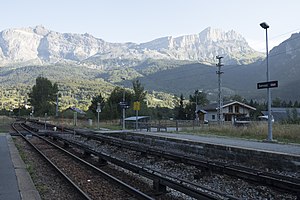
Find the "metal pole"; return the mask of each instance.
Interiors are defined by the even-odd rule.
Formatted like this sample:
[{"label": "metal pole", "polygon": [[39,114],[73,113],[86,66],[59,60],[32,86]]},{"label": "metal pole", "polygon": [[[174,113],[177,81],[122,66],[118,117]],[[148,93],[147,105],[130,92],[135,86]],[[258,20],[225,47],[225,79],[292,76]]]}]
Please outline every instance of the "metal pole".
[{"label": "metal pole", "polygon": [[[123,120],[122,125],[122,130],[125,130],[125,106],[124,104],[123,107],[123,112],[122,119],[123,119],[122,122]],[[123,103],[125,104],[125,87],[123,90]]]},{"label": "metal pole", "polygon": [[58,94],[57,92],[56,101],[56,117],[58,117]]},{"label": "metal pole", "polygon": [[197,114],[198,108],[198,97],[199,91],[197,90],[195,91],[196,103],[196,109],[195,113]]},{"label": "metal pole", "polygon": [[136,132],[138,129],[138,110],[136,110]]},{"label": "metal pole", "polygon": [[75,129],[77,125],[77,112],[74,112],[74,128],[73,133],[74,137],[76,133]]},{"label": "metal pole", "polygon": [[96,108],[97,116],[97,129],[99,130],[100,129],[99,122],[99,116],[101,109],[100,103],[98,101],[97,106],[97,110]]},{"label": "metal pole", "polygon": [[219,61],[217,65],[218,69],[218,71],[216,72],[218,76],[218,100],[219,106],[217,107],[219,107],[217,115],[218,115],[218,123],[220,126],[223,122],[223,101],[222,97],[221,80],[221,74],[223,74],[223,72],[221,70],[221,66],[223,66],[223,64],[221,64],[221,59],[224,57],[218,56],[216,57]]},{"label": "metal pole", "polygon": [[[268,106],[268,136],[267,140],[270,141],[272,141],[273,140],[272,135],[272,122],[271,105],[272,104],[271,97],[271,90],[268,86],[267,90]],[[267,82],[269,82],[270,78],[269,64],[268,48],[268,34],[267,30],[269,27],[269,25],[265,22],[264,22],[260,24],[261,27],[266,30],[266,54],[267,72]]]},{"label": "metal pole", "polygon": [[45,117],[45,121],[44,128],[46,131],[47,128],[46,123],[47,117],[47,113],[45,113],[44,115]]},{"label": "metal pole", "polygon": [[19,96],[18,109],[18,115],[20,119],[20,90],[19,92]]},{"label": "metal pole", "polygon": [[97,128],[99,131],[99,112],[97,112],[98,117],[97,120]]},{"label": "metal pole", "polygon": [[[272,141],[273,140],[272,133],[272,122],[271,105],[272,104],[271,97],[271,89],[269,88],[267,88],[268,102],[268,141]],[[268,35],[267,28],[265,29],[266,31],[266,54],[267,70],[267,82],[271,81],[270,80],[269,62],[268,55]]]}]

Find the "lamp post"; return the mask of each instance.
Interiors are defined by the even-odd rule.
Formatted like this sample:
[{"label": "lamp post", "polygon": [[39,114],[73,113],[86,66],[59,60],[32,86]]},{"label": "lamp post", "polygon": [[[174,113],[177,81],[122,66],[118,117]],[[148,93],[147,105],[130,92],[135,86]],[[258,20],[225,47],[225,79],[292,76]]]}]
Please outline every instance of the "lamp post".
[{"label": "lamp post", "polygon": [[[273,140],[272,135],[272,122],[271,105],[271,89],[269,88],[267,88],[268,104],[268,136],[267,140],[270,141],[272,141]],[[270,80],[269,62],[268,57],[268,34],[267,30],[269,27],[269,25],[265,22],[264,22],[260,24],[261,27],[266,30],[266,55],[267,71],[266,76],[267,74],[267,82],[271,81]]]}]

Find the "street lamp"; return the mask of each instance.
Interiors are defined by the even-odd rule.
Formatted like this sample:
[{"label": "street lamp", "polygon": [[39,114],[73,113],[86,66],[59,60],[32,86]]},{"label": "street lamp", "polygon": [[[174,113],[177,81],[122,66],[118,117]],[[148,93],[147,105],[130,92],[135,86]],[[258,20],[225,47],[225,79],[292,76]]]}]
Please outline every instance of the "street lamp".
[{"label": "street lamp", "polygon": [[[272,122],[271,105],[271,89],[269,88],[267,88],[268,102],[268,136],[267,140],[270,141],[272,141],[273,140],[272,135]],[[260,24],[261,27],[266,30],[266,54],[267,72],[267,82],[271,81],[270,80],[269,64],[268,57],[268,34],[267,30],[269,27],[269,25],[265,22],[264,22]]]}]

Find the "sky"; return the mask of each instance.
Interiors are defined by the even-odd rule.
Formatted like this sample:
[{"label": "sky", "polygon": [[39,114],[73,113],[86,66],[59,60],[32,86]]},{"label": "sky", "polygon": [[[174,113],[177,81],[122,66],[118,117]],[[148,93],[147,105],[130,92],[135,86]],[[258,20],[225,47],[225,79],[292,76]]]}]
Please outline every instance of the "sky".
[{"label": "sky", "polygon": [[260,27],[260,22],[266,22],[271,27],[268,29],[269,49],[290,37],[292,33],[300,32],[300,23],[296,23],[300,18],[300,0],[188,0],[4,0],[1,2],[0,15],[0,31],[11,28],[34,27],[37,25],[42,25],[46,28],[55,31],[65,33],[77,33],[81,34],[88,33],[95,37],[100,38],[108,42],[131,42],[138,43],[147,42],[160,37],[171,36],[175,37],[183,35],[193,34],[197,34],[208,27],[217,28],[226,31],[234,30],[242,35],[254,49],[263,52],[265,51],[266,39],[265,30]]}]

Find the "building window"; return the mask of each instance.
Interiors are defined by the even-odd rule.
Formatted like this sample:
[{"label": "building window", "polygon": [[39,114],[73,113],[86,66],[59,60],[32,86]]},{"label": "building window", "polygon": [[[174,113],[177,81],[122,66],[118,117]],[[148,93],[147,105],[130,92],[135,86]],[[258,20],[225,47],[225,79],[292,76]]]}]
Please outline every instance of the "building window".
[{"label": "building window", "polygon": [[215,115],[212,115],[212,120],[215,120]]},{"label": "building window", "polygon": [[228,110],[229,108],[229,113],[233,113],[233,106],[231,106],[233,105],[229,106]]},{"label": "building window", "polygon": [[235,113],[239,113],[239,106],[235,106]]}]

